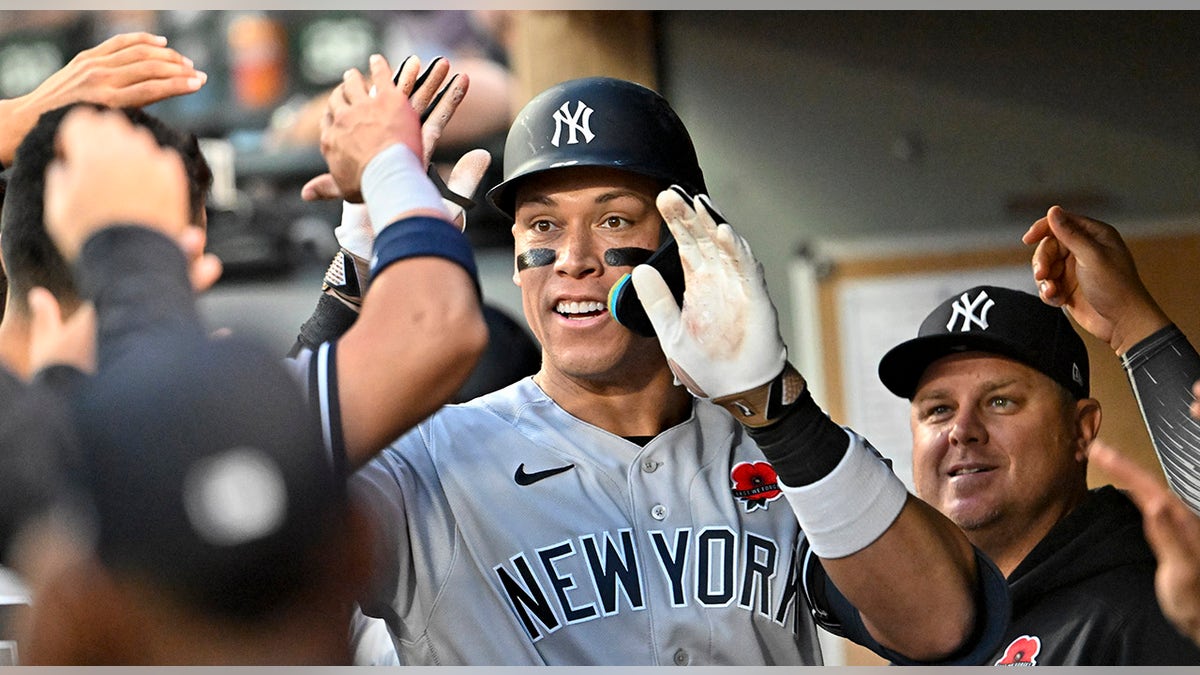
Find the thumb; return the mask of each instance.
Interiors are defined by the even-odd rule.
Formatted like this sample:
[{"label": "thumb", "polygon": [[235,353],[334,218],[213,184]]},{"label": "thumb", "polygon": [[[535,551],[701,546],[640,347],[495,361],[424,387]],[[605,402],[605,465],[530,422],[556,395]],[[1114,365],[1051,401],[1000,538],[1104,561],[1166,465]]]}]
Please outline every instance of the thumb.
[{"label": "thumb", "polygon": [[681,317],[681,311],[668,285],[658,270],[649,265],[642,264],[635,267],[631,273],[631,281],[649,320],[661,342],[666,343],[673,341],[678,334]]},{"label": "thumb", "polygon": [[30,332],[31,343],[39,343],[54,339],[63,329],[63,322],[60,307],[56,297],[47,289],[40,287],[35,287],[30,290],[27,296],[27,302],[31,313]]},{"label": "thumb", "polygon": [[324,173],[309,180],[301,189],[301,198],[305,201],[315,201],[339,199],[344,198],[331,173]]},{"label": "thumb", "polygon": [[[446,188],[453,193],[469,199],[474,195],[486,172],[491,162],[491,154],[485,149],[475,149],[464,154],[453,167],[446,183]],[[461,230],[465,230],[466,223],[464,207],[448,199],[443,199],[444,203],[453,221]]]},{"label": "thumb", "polygon": [[1048,210],[1047,219],[1050,230],[1054,237],[1079,259],[1081,253],[1086,255],[1102,233],[1102,228],[1086,217],[1078,216],[1068,212],[1057,205]]},{"label": "thumb", "polygon": [[211,253],[206,253],[192,261],[189,267],[189,279],[194,292],[201,293],[211,288],[219,279],[223,271],[223,265],[218,257]]},{"label": "thumb", "polygon": [[447,182],[447,187],[457,194],[468,197],[473,195],[491,163],[491,154],[485,149],[475,149],[468,152],[461,157],[452,169]]},{"label": "thumb", "polygon": [[1152,474],[1129,458],[1121,454],[1101,440],[1095,439],[1088,450],[1088,459],[1106,472],[1125,489],[1128,495],[1140,508],[1144,508],[1153,501],[1166,493],[1167,488],[1159,483]]}]

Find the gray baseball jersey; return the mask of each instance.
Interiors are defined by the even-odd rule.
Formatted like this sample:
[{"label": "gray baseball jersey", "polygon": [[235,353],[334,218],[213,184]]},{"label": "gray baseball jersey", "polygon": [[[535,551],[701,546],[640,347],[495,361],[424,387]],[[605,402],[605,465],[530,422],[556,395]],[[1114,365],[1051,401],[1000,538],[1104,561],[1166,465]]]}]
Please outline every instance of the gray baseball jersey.
[{"label": "gray baseball jersey", "polygon": [[691,418],[641,446],[569,416],[528,379],[464,405],[445,407],[358,472],[353,482],[385,524],[379,583],[363,605],[364,613],[383,618],[395,636],[400,660],[407,664],[820,664],[815,628],[800,584],[801,568],[796,553],[802,534],[761,453],[724,409],[697,400]]},{"label": "gray baseball jersey", "polygon": [[[415,665],[778,665],[822,663],[814,622],[897,659],[870,639],[857,613],[830,583],[809,548],[772,469],[743,428],[722,407],[696,399],[690,419],[655,436],[643,446],[572,417],[528,378],[466,404],[445,406],[354,474],[350,483],[381,523],[377,548],[381,561],[372,590],[360,603],[365,614],[385,620],[402,664]],[[315,352],[303,351],[292,364],[307,377],[309,396],[318,408],[336,460],[341,433],[336,396],[335,344],[324,344]],[[1004,579],[991,563],[980,557],[981,597],[986,626],[962,654],[983,647],[1008,620]],[[866,442],[851,432],[852,444]]]}]

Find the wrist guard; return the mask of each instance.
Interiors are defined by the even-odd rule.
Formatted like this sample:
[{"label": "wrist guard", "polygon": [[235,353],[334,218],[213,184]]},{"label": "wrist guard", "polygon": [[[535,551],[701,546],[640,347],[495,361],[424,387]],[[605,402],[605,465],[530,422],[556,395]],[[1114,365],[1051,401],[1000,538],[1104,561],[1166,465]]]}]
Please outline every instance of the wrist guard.
[{"label": "wrist guard", "polygon": [[784,369],[777,376],[767,383],[753,389],[739,393],[713,398],[713,402],[729,410],[738,421],[748,428],[759,428],[771,425],[780,418],[788,407],[797,401],[806,388],[805,380],[790,362],[785,362]]}]

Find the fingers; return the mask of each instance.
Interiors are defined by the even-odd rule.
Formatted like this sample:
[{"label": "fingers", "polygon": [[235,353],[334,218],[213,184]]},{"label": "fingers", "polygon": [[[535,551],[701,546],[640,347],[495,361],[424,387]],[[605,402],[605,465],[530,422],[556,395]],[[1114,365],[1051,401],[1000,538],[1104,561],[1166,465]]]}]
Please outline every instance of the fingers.
[{"label": "fingers", "polygon": [[1175,495],[1153,477],[1151,473],[1106,445],[1094,442],[1088,458],[1116,478],[1142,512],[1145,534],[1161,564],[1171,557],[1180,560],[1192,560],[1199,552],[1191,547],[1199,545],[1200,522]]},{"label": "fingers", "polygon": [[693,229],[688,226],[687,220],[695,216],[685,192],[675,185],[667,190],[661,191],[656,200],[656,205],[672,235],[677,241],[681,262],[686,273],[696,269],[702,262],[702,254]]},{"label": "fingers", "polygon": [[400,65],[396,70],[393,79],[394,85],[406,96],[411,97],[412,92],[420,70],[420,61],[418,57],[414,55],[410,55],[404,59]]},{"label": "fingers", "polygon": [[491,154],[485,149],[474,149],[463,155],[455,165],[450,174],[447,186],[457,194],[467,196],[474,194],[478,187],[491,162]]},{"label": "fingers", "polygon": [[180,66],[189,69],[194,69],[194,64],[191,59],[168,47],[160,45],[144,44],[135,44],[111,53],[100,56],[96,56],[91,59],[96,65],[116,69],[133,64],[152,62],[157,65],[167,65]]},{"label": "fingers", "polygon": [[330,200],[343,198],[341,191],[331,173],[324,173],[309,180],[301,189],[301,198],[306,201]]},{"label": "fingers", "polygon": [[1051,236],[1042,239],[1035,249],[1031,263],[1033,275],[1040,298],[1050,306],[1061,307],[1069,296],[1066,278],[1066,263],[1069,252],[1060,245],[1058,240]]},{"label": "fingers", "polygon": [[70,83],[65,99],[55,101],[60,104],[73,100],[88,100],[114,107],[143,106],[163,99],[196,91],[207,81],[207,74],[196,69],[192,60],[165,45],[165,38],[144,33],[116,36],[92,49],[81,52],[72,61],[72,65],[62,71]]},{"label": "fingers", "polygon": [[676,186],[660,193],[657,204],[669,228],[679,244],[680,256],[686,273],[699,269],[706,260],[721,258],[738,258],[737,247],[727,240],[722,244],[718,242],[718,228],[703,199],[686,197],[686,192]]},{"label": "fingers", "polygon": [[428,107],[441,88],[450,69],[450,63],[442,57],[437,57],[432,60],[427,68],[415,82],[409,98],[415,111],[423,111]]},{"label": "fingers", "polygon": [[[456,111],[466,94],[469,87],[469,78],[464,74],[456,74],[438,94],[431,109],[426,109],[425,120],[422,125],[422,138],[425,155],[424,159],[426,164],[430,162],[435,148],[442,135],[445,127]],[[423,109],[414,107],[417,111]]]},{"label": "fingers", "polygon": [[99,56],[110,54],[134,45],[142,44],[164,46],[168,43],[166,37],[143,32],[131,32],[116,35],[89,49],[80,52],[76,57]]},{"label": "fingers", "polygon": [[649,265],[641,264],[632,269],[630,281],[637,292],[638,297],[660,341],[665,341],[678,334],[681,317],[681,311],[668,285],[658,270]]},{"label": "fingers", "polygon": [[394,90],[394,86],[391,71],[391,67],[385,58],[382,55],[374,54],[369,58],[370,88],[376,92],[380,92]]},{"label": "fingers", "polygon": [[[475,193],[491,162],[491,156],[489,152],[483,149],[475,149],[463,155],[452,169],[446,185],[449,190],[458,195],[469,197]],[[465,230],[465,210],[458,204],[445,200],[451,219],[461,230]]]},{"label": "fingers", "polygon": [[1168,488],[1156,480],[1151,473],[1147,471],[1130,459],[1122,455],[1102,441],[1094,441],[1088,452],[1088,460],[1108,473],[1127,490],[1130,497],[1141,509],[1155,501],[1170,496]]},{"label": "fingers", "polygon": [[[361,100],[370,96],[367,84],[361,72],[352,67],[343,73],[343,81],[339,88],[342,94],[342,100],[346,103],[351,105]],[[373,76],[375,69],[373,65],[371,69]]]},{"label": "fingers", "polygon": [[[345,82],[335,87],[329,96],[326,112],[321,121],[322,143],[324,143],[324,137],[327,131],[332,127],[337,116],[349,107],[349,103],[347,98]],[[343,77],[348,77],[350,70]]]},{"label": "fingers", "polygon": [[1033,223],[1027,231],[1022,236],[1022,242],[1027,245],[1032,244],[1041,240],[1045,237],[1050,235],[1050,226],[1047,218],[1043,217]]},{"label": "fingers", "polygon": [[1191,403],[1190,410],[1191,416],[1196,419],[1200,419],[1200,380],[1199,380],[1193,384],[1192,391],[1195,400]]}]

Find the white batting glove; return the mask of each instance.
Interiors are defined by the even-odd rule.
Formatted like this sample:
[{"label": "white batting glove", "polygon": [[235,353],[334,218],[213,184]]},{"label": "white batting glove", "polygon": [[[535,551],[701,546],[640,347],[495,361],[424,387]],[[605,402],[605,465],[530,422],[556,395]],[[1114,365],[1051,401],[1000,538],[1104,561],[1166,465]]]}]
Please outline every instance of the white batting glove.
[{"label": "white batting glove", "polygon": [[631,278],[676,378],[697,396],[715,399],[751,391],[772,383],[784,372],[787,351],[779,332],[777,312],[769,297],[761,265],[754,257],[747,242],[726,223],[716,224],[709,199],[703,194],[689,202],[674,188],[660,193],[656,204],[677,242],[685,278],[684,307],[680,308],[657,270],[645,264],[634,268]]}]

